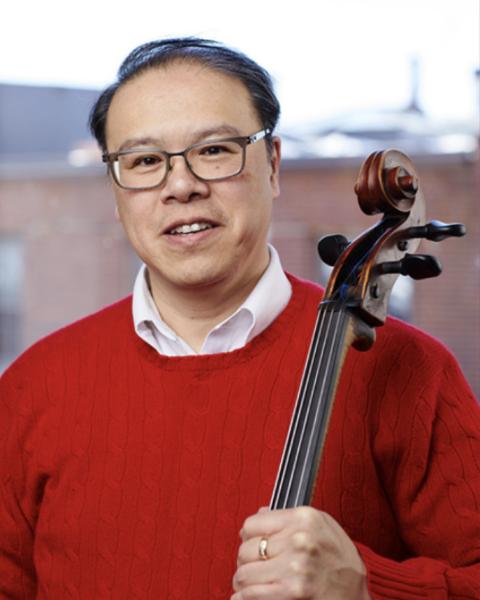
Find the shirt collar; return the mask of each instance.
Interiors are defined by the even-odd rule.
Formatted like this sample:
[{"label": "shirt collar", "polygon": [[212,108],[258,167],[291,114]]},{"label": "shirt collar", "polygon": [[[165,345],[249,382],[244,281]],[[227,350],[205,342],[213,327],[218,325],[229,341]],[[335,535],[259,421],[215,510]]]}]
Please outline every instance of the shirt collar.
[{"label": "shirt collar", "polygon": [[[282,268],[278,254],[274,247],[269,244],[270,261],[266,270],[244,303],[230,316],[211,330],[205,340],[200,353],[207,354],[230,351],[243,346],[269,326],[287,305],[291,295],[291,286]],[[133,319],[136,333],[159,352],[168,355],[196,354],[161,318],[148,286],[146,265],[142,265],[136,278],[133,293]]]}]

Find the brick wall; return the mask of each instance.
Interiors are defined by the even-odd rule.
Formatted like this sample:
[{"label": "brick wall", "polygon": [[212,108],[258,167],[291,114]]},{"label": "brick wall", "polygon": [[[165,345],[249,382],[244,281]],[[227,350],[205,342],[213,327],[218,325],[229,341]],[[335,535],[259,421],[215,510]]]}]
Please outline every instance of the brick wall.
[{"label": "brick wall", "polygon": [[129,293],[132,282],[132,254],[125,240],[121,226],[114,218],[114,206],[107,183],[103,177],[70,177],[0,182],[0,235],[18,236],[23,242],[24,268],[24,285],[21,309],[22,325],[22,347],[26,347],[41,336]]}]

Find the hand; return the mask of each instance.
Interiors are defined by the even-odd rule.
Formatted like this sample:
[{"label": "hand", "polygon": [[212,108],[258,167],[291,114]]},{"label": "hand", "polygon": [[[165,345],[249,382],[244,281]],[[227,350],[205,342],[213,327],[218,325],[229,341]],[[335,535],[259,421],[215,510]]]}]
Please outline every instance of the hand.
[{"label": "hand", "polygon": [[[353,543],[338,523],[327,514],[310,507],[270,511],[264,508],[246,520],[240,533],[242,541],[238,556],[236,573],[233,580],[234,594],[230,600],[366,600],[370,598],[367,589],[365,567]],[[262,538],[267,540],[267,559],[262,559],[259,554],[259,545]]]}]

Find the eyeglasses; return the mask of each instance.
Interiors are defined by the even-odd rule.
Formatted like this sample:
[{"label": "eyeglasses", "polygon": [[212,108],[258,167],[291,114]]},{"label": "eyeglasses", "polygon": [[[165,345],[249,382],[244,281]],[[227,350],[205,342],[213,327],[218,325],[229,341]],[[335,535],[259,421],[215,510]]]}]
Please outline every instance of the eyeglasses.
[{"label": "eyeglasses", "polygon": [[148,190],[159,186],[163,183],[172,167],[171,158],[175,156],[183,156],[187,166],[191,173],[200,180],[211,181],[227,179],[240,174],[245,166],[246,152],[247,146],[253,144],[270,135],[272,131],[267,128],[249,136],[244,136],[210,140],[193,145],[180,152],[169,153],[154,147],[140,148],[135,148],[112,153],[105,153],[102,157],[103,161],[107,163],[117,185],[123,189],[132,190]]}]

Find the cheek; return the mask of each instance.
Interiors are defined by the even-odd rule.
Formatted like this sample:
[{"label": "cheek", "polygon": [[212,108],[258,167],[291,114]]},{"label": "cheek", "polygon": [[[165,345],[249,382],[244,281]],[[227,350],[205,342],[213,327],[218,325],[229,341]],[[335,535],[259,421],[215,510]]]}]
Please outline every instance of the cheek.
[{"label": "cheek", "polygon": [[134,220],[131,214],[130,215],[131,211],[127,208],[127,204],[122,201],[122,200],[117,198],[116,209],[116,213],[125,230],[128,230],[133,220]]},{"label": "cheek", "polygon": [[145,244],[145,239],[148,234],[148,218],[137,208],[133,210],[132,206],[122,202],[118,202],[116,208],[120,222],[130,243],[137,252],[139,251],[141,246]]},{"label": "cheek", "polygon": [[239,185],[238,188],[230,198],[230,202],[224,204],[225,210],[231,213],[233,228],[237,238],[241,241],[248,240],[258,243],[262,243],[263,239],[267,237],[272,213],[273,194],[267,178],[246,178],[242,181],[238,180]]},{"label": "cheek", "polygon": [[151,203],[148,202],[148,198],[142,198],[137,195],[133,197],[118,190],[115,195],[116,199],[116,213],[124,228],[128,232],[136,231],[137,235],[143,231],[148,229],[148,225],[152,222],[152,218],[149,216]]},{"label": "cheek", "polygon": [[237,237],[241,243],[247,242],[251,246],[263,245],[268,237],[271,215],[271,207],[267,199],[258,198],[257,201],[251,202],[243,206],[243,210],[237,212],[235,223],[235,229],[237,232]]}]

